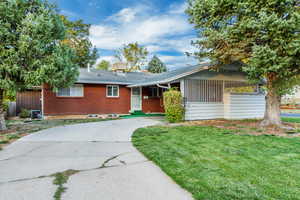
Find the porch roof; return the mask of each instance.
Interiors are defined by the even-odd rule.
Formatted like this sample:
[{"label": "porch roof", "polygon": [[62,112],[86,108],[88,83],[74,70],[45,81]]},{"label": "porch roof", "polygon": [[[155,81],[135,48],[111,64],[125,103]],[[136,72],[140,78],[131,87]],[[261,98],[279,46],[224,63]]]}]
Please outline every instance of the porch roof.
[{"label": "porch roof", "polygon": [[198,72],[209,68],[210,64],[206,63],[202,64],[179,68],[175,70],[170,71],[158,74],[157,76],[152,77],[148,79],[135,84],[128,85],[128,87],[148,86],[153,85],[170,83],[171,82],[177,80],[181,78]]}]

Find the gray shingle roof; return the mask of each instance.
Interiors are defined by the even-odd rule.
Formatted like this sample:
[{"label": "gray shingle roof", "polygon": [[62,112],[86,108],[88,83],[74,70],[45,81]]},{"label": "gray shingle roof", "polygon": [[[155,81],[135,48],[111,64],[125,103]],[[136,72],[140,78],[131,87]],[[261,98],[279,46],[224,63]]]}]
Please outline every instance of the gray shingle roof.
[{"label": "gray shingle roof", "polygon": [[80,74],[78,78],[77,83],[101,84],[116,84],[132,86],[138,86],[153,85],[163,83],[167,83],[180,78],[200,71],[205,68],[209,64],[201,64],[199,65],[191,66],[179,68],[175,70],[170,71],[158,74],[147,73],[141,72],[131,72],[121,73],[101,70],[91,69],[90,72],[86,69],[80,69]]},{"label": "gray shingle roof", "polygon": [[138,83],[158,75],[155,74],[139,72],[132,72],[122,73],[109,71],[92,69],[91,68],[90,72],[86,69],[80,69],[80,74],[78,78],[77,83],[81,83],[100,84],[113,84],[128,85]]}]

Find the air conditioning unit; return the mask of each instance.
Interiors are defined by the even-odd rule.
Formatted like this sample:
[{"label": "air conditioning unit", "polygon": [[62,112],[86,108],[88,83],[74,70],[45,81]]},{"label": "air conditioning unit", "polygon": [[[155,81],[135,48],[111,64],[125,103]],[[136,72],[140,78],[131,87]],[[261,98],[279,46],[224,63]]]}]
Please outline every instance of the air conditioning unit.
[{"label": "air conditioning unit", "polygon": [[41,119],[42,117],[41,110],[31,110],[31,119]]}]

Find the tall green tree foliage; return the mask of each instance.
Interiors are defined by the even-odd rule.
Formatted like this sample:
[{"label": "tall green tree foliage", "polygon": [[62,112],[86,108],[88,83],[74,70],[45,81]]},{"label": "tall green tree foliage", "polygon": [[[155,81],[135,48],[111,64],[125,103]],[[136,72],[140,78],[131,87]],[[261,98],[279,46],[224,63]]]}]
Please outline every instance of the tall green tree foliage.
[{"label": "tall green tree foliage", "polygon": [[147,70],[152,73],[159,73],[166,72],[167,70],[166,66],[157,56],[153,56],[153,57],[149,63],[148,62],[148,66]]},{"label": "tall green tree foliage", "polygon": [[199,32],[200,39],[194,43],[201,50],[194,54],[200,58],[209,58],[217,63],[230,63],[236,61],[241,61],[246,64],[243,69],[248,75],[250,80],[257,81],[262,79],[266,79],[267,99],[265,118],[262,125],[280,125],[280,102],[281,96],[289,92],[297,84],[299,84],[298,77],[300,73],[300,5],[299,0],[199,0],[189,0],[189,5],[186,12],[190,16],[189,20]]},{"label": "tall green tree foliage", "polygon": [[85,68],[89,65],[94,65],[98,57],[97,50],[92,44],[89,39],[89,34],[90,24],[85,24],[82,20],[72,21],[68,20],[66,16],[61,15],[61,19],[63,22],[66,28],[66,37],[62,42],[75,50],[76,55],[74,58],[74,62],[78,64],[81,68]]},{"label": "tall green tree foliage", "polygon": [[103,60],[101,62],[97,64],[96,69],[105,70],[109,70],[110,66],[111,65],[109,61]]},{"label": "tall green tree foliage", "polygon": [[146,48],[141,46],[136,42],[137,43],[131,43],[125,46],[117,51],[115,57],[121,62],[126,64],[129,71],[140,70],[141,68],[144,64],[148,54],[148,52]]},{"label": "tall green tree foliage", "polygon": [[65,37],[65,28],[54,6],[42,0],[5,0],[0,2],[0,92],[0,130],[6,129],[3,110],[3,94],[7,91],[17,90],[40,85],[45,83],[51,85],[53,88],[70,86],[75,80],[78,74],[78,66],[73,61],[75,56],[73,50],[61,42]]}]

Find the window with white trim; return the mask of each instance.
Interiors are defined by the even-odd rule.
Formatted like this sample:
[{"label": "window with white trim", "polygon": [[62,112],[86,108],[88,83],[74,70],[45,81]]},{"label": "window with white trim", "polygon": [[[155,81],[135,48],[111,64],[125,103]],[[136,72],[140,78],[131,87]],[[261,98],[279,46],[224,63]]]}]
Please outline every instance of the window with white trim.
[{"label": "window with white trim", "polygon": [[119,86],[117,85],[107,85],[106,90],[106,96],[109,97],[119,97]]},{"label": "window with white trim", "polygon": [[83,92],[83,88],[84,88],[82,84],[76,84],[68,88],[59,88],[57,94],[58,97],[82,97],[84,96]]}]

